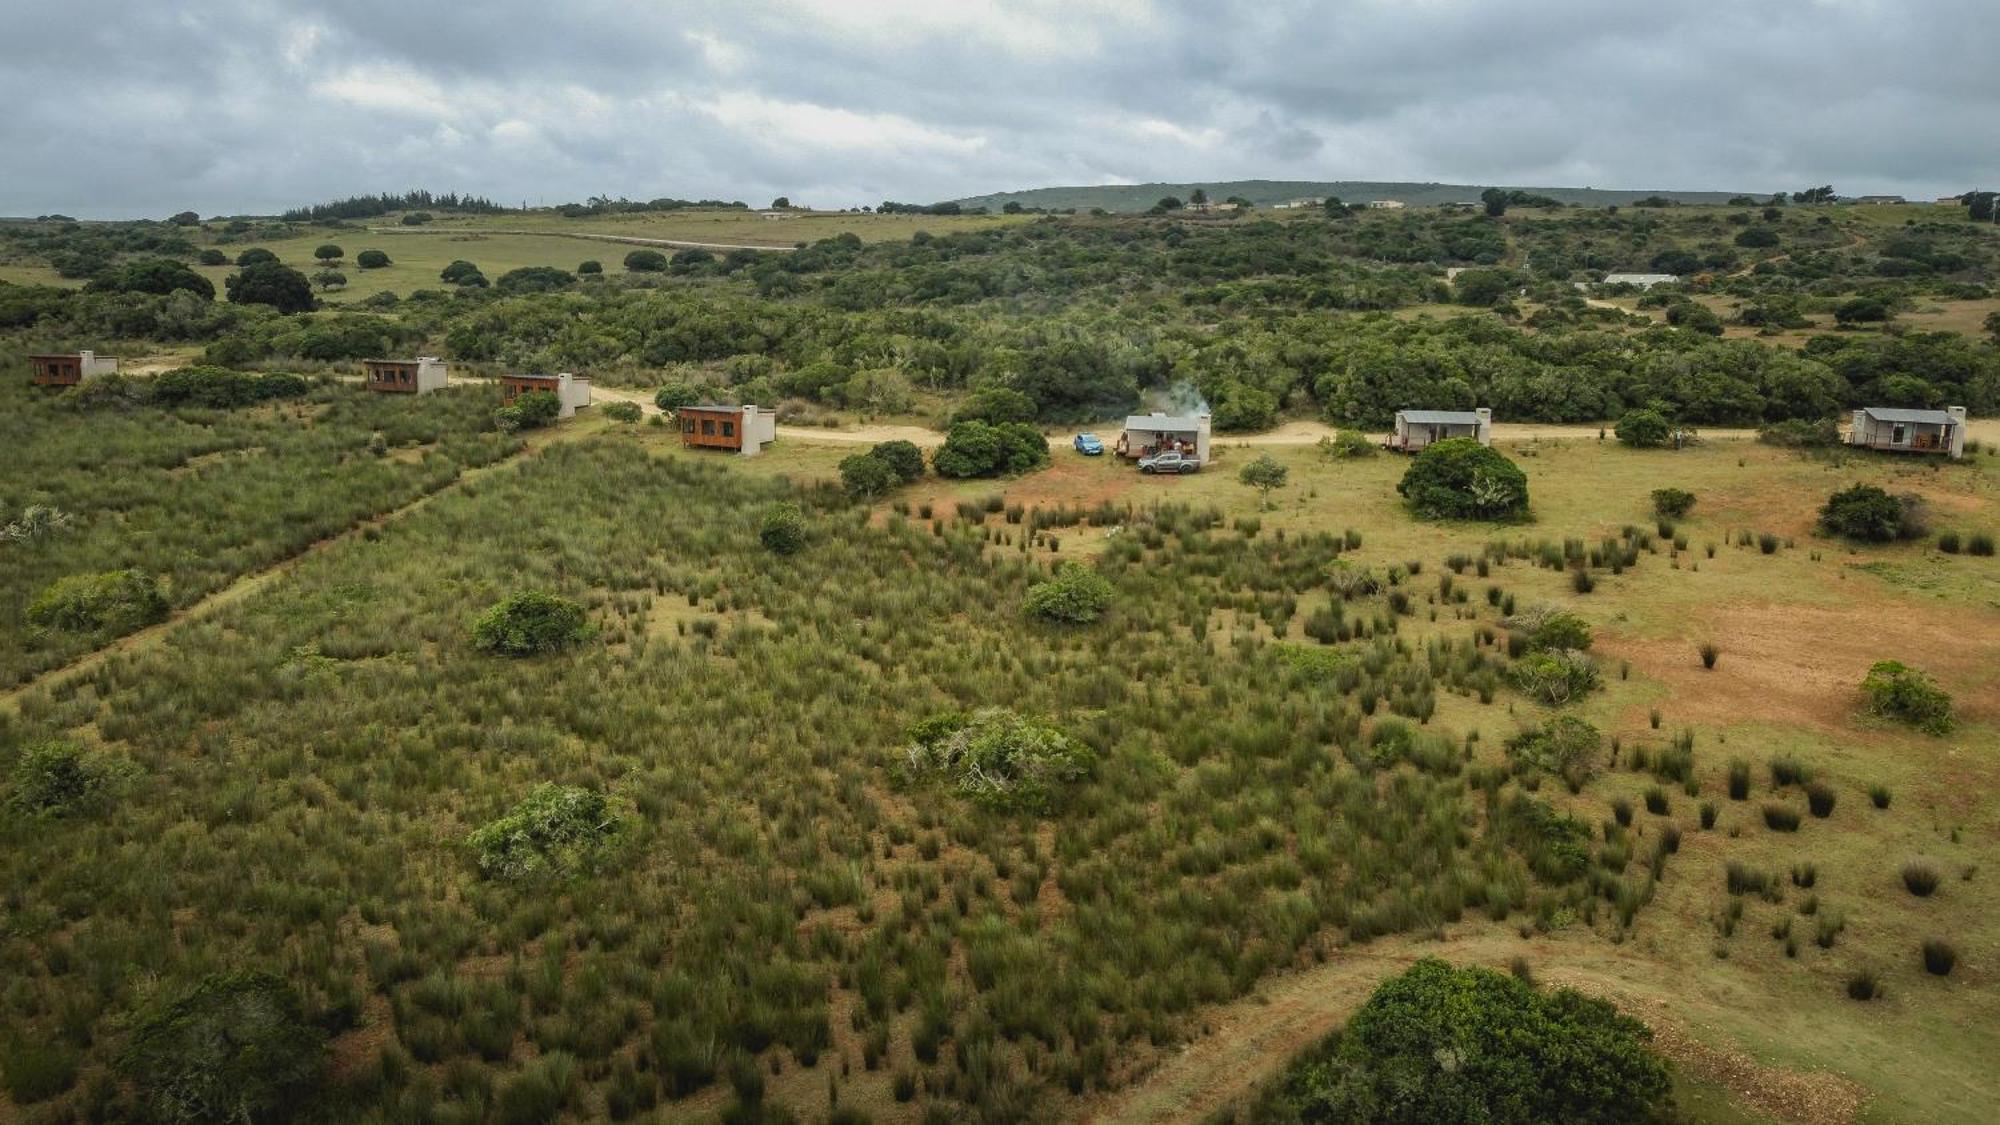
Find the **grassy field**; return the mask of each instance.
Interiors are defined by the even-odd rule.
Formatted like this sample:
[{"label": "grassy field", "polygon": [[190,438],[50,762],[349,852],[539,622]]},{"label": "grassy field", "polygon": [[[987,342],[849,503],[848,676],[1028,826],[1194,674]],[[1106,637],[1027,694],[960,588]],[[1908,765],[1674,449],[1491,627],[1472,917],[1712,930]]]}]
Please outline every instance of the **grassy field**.
[{"label": "grassy field", "polygon": [[[896,1121],[961,1102],[1040,1119],[1084,1113],[1270,983],[1334,972],[1374,934],[1490,960],[1517,953],[1755,1066],[1722,1074],[1702,1051],[1683,1051],[1685,1101],[1701,1120],[1754,1120],[1797,1090],[1878,1121],[1979,1121],[2000,1093],[1984,1060],[2000,1049],[1995,851],[2000,563],[1916,543],[1856,550],[1811,534],[1817,502],[1854,479],[1927,496],[1939,530],[2000,531],[2000,464],[1805,458],[1742,440],[1645,453],[1577,436],[1509,443],[1534,492],[1535,522],[1513,527],[1415,522],[1396,500],[1400,458],[1327,461],[1312,446],[1262,447],[1292,470],[1267,512],[1234,473],[1254,450],[1221,442],[1212,472],[1161,480],[1059,448],[1050,468],[1007,482],[922,482],[864,511],[820,489],[855,446],[787,439],[755,461],[687,454],[669,430],[583,415],[539,455],[452,490],[406,518],[308,557],[280,581],[19,701],[0,764],[37,739],[61,737],[132,763],[137,773],[111,813],[5,829],[5,1024],[44,1032],[73,1069],[54,1105],[120,1106],[106,1066],[126,1014],[221,966],[279,971],[332,1036],[330,1104],[503,1118],[547,1095],[574,1117],[714,1113],[756,1087],[807,1117],[841,1106]],[[1578,794],[1506,781],[1501,744],[1551,711],[1507,687],[1490,633],[1500,597],[1571,606],[1592,625],[1606,687],[1568,708],[1617,740],[1619,758]],[[995,812],[898,772],[905,725],[948,708],[996,705],[1056,723],[1093,749],[1093,772],[1045,815]],[[547,780],[606,792],[623,831],[597,873],[549,888],[482,877],[463,840]],[[470,619],[502,593],[529,586],[578,598],[599,632],[579,652],[516,663],[472,649]],[[1960,729],[1936,739],[1864,715],[1855,686],[1871,661],[1892,656],[1928,670],[1958,699]],[[1093,559],[1117,591],[1106,621],[1070,631],[1022,621],[1019,598],[1057,560]],[[1534,544],[1641,535],[1635,564],[1580,595]],[[1592,827],[1588,877],[1550,875],[1519,801],[1545,801]],[[1803,761],[1838,797],[1830,816],[1785,833],[1765,827],[1767,801],[1805,810],[1798,785],[1774,786],[1771,760]],[[787,496],[806,502],[814,538],[790,558],[757,547],[757,518]],[[1337,605],[1319,576],[1335,558],[1400,575],[1397,592]],[[1655,528],[1647,494],[1669,484],[1699,495],[1681,550]],[[1687,782],[1632,767],[1680,736],[1694,748]],[[1904,891],[1898,871],[1923,856],[1946,876],[1928,899]],[[1953,976],[1927,976],[1916,947],[1938,936],[1960,951]],[[1767,896],[1728,893],[1730,862],[1777,876]],[[1307,628],[1340,608],[1356,635],[1323,648]],[[1401,759],[1381,754],[1395,715],[1418,732]],[[1879,972],[1883,998],[1848,1000],[1850,973]],[[1752,771],[1746,800],[1726,794],[1735,758]],[[1252,1051],[1238,1070],[1283,1065]]]}]

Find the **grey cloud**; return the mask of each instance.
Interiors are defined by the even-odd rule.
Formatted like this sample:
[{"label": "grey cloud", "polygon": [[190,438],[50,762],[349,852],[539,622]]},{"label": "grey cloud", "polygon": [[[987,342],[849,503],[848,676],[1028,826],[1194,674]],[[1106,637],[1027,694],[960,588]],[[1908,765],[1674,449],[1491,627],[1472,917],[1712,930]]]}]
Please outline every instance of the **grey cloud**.
[{"label": "grey cloud", "polygon": [[0,213],[108,216],[261,211],[349,193],[421,186],[550,203],[599,193],[767,199],[780,194],[828,207],[1063,183],[1243,178],[1388,179],[1769,191],[1831,181],[1846,191],[1895,191],[1918,196],[2000,184],[2000,28],[1985,0],[1776,0],[1755,6],[1657,0],[1642,6],[1573,0],[1202,3],[1161,0],[1018,0],[1008,5],[810,0],[441,4],[424,0],[212,0],[146,6],[102,0],[0,0],[0,95],[14,110],[0,122]]}]

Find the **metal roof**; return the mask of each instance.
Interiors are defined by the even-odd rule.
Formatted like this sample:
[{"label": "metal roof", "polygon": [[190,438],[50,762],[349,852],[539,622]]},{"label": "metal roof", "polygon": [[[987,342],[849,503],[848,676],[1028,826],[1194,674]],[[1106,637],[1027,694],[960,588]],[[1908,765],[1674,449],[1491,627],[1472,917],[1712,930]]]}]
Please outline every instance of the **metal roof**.
[{"label": "metal roof", "polygon": [[1398,416],[1407,422],[1422,424],[1442,424],[1477,425],[1481,419],[1476,412],[1461,411],[1406,410],[1398,412]]},{"label": "metal roof", "polygon": [[1615,284],[1624,283],[1640,285],[1671,283],[1679,281],[1678,275],[1661,273],[1607,273],[1604,279],[1604,284]]},{"label": "metal roof", "polygon": [[1952,415],[1942,410],[1909,409],[1899,408],[1869,407],[1864,409],[1864,413],[1877,421],[1899,423],[1947,424],[1955,421]]},{"label": "metal roof", "polygon": [[744,407],[740,405],[733,405],[707,403],[689,406],[681,409],[689,411],[732,413],[741,413]]},{"label": "metal roof", "polygon": [[1201,427],[1205,419],[1193,416],[1172,416],[1160,414],[1127,416],[1124,429],[1155,432],[1197,432]]}]

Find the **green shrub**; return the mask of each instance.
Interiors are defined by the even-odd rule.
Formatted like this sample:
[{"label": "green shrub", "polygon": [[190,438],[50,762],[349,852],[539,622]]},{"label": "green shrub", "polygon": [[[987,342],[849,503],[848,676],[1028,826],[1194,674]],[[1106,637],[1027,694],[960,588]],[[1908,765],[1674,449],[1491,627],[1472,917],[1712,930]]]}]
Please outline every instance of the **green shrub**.
[{"label": "green shrub", "polygon": [[1961,549],[1961,539],[1959,534],[1953,530],[1940,533],[1937,537],[1937,546],[1940,551],[1947,554],[1958,554]]},{"label": "green shrub", "polygon": [[1849,488],[1832,494],[1820,510],[1819,525],[1829,533],[1852,539],[1870,542],[1888,542],[1897,539],[1903,525],[1903,503],[1879,487],[1863,484],[1857,484]]},{"label": "green shrub", "polygon": [[1992,535],[1985,533],[1973,533],[1968,540],[1968,553],[1977,557],[1992,557],[1995,553],[1995,540]]},{"label": "green shrub", "polygon": [[506,814],[474,831],[466,838],[484,875],[510,881],[563,879],[593,871],[621,833],[621,823],[604,794],[579,787],[544,783]]},{"label": "green shrub", "polygon": [[169,370],[156,376],[146,385],[147,397],[155,405],[170,407],[186,406],[209,409],[234,409],[276,399],[302,396],[309,389],[304,379],[288,373],[277,373],[261,376],[217,366],[196,365]]},{"label": "green shrub", "polygon": [[662,272],[667,270],[670,263],[668,257],[658,250],[640,249],[628,253],[623,261],[625,269],[632,272]]},{"label": "green shrub", "polygon": [[554,652],[579,643],[591,634],[583,607],[576,602],[540,591],[524,591],[509,596],[486,611],[475,623],[473,634],[474,643],[479,649],[514,656],[523,656]]},{"label": "green shrub", "polygon": [[1805,420],[1791,419],[1759,427],[1758,441],[1786,448],[1827,448],[1838,446],[1841,442],[1838,424],[1832,419]]},{"label": "green shrub", "polygon": [[95,632],[126,633],[164,620],[169,612],[168,602],[152,576],[136,570],[119,570],[104,573],[66,576],[50,584],[29,604],[26,613],[29,622],[41,628],[71,632]]},{"label": "green shrub", "polygon": [[536,390],[518,395],[511,404],[499,408],[495,413],[496,424],[504,431],[509,433],[542,428],[556,422],[561,412],[561,400],[554,392]]},{"label": "green shrub", "polygon": [[1665,444],[1671,435],[1672,425],[1660,412],[1648,408],[1640,408],[1629,411],[1616,423],[1615,432],[1618,439],[1626,445],[1636,448],[1650,448]]},{"label": "green shrub", "polygon": [[369,249],[361,252],[356,256],[356,264],[360,269],[367,270],[387,267],[392,264],[388,254],[378,249]]},{"label": "green shrub", "polygon": [[1693,507],[1697,500],[1696,495],[1683,489],[1671,487],[1653,490],[1651,496],[1655,512],[1660,516],[1677,519],[1685,516]]},{"label": "green shrub", "polygon": [[1023,610],[1031,616],[1062,624],[1086,624],[1096,621],[1110,605],[1114,593],[1109,580],[1091,567],[1075,562],[1063,562],[1053,578],[1030,586],[1024,599]]},{"label": "green shrub", "polygon": [[639,404],[627,401],[615,400],[606,403],[600,408],[603,415],[615,421],[628,424],[639,422],[644,414]]},{"label": "green shrub", "polygon": [[955,478],[989,477],[1026,472],[1048,462],[1049,452],[1047,440],[1031,426],[1024,423],[1004,423],[992,425],[976,421],[964,421],[952,426],[945,442],[932,453],[932,466],[940,476]]},{"label": "green shrub", "polygon": [[74,1085],[81,1055],[72,1045],[56,1040],[19,1036],[9,1040],[0,1050],[0,1083],[15,1106],[24,1106],[57,1096]]},{"label": "green shrub", "polygon": [[141,1012],[119,1062],[156,1119],[169,1122],[253,1121],[281,1115],[290,1106],[308,1103],[323,1071],[324,1034],[305,1019],[297,996],[285,981],[261,971],[210,975],[191,990]]},{"label": "green shrub", "polygon": [[671,382],[660,387],[654,397],[655,404],[661,410],[670,413],[676,413],[686,407],[702,403],[703,395],[701,390],[692,384],[685,382]]},{"label": "green shrub", "polygon": [[1323,456],[1336,459],[1347,459],[1369,457],[1377,453],[1377,448],[1362,431],[1342,428],[1331,438],[1321,438],[1318,447]]},{"label": "green shrub", "polygon": [[1397,486],[1418,516],[1435,518],[1508,520],[1525,515],[1530,504],[1526,475],[1503,454],[1470,438],[1452,438],[1430,444],[1417,455]]},{"label": "green shrub", "polygon": [[1600,676],[1596,666],[1587,654],[1572,650],[1532,652],[1512,664],[1509,671],[1516,685],[1525,693],[1545,703],[1559,706],[1599,686]]},{"label": "green shrub", "polygon": [[1536,770],[1562,778],[1574,788],[1578,788],[1597,772],[1603,742],[1601,732],[1593,725],[1576,717],[1564,715],[1555,718],[1539,727],[1529,728],[1508,739],[1505,745],[1506,754],[1518,770]]},{"label": "green shrub", "polygon": [[97,812],[109,807],[118,797],[136,768],[129,762],[59,742],[44,742],[25,749],[12,771],[7,804],[12,811],[25,817],[54,818]]},{"label": "green shrub", "polygon": [[806,518],[798,503],[786,502],[775,505],[767,510],[760,524],[759,540],[767,550],[783,555],[793,554],[804,546],[807,539],[808,529]]},{"label": "green shrub", "polygon": [[1578,614],[1549,605],[1536,605],[1508,618],[1505,623],[1510,632],[1522,637],[1526,651],[1588,650],[1593,642],[1592,632],[1587,622]]},{"label": "green shrub", "polygon": [[1064,788],[1088,775],[1093,758],[1090,750],[1059,730],[994,707],[969,713],[951,713],[913,725],[900,769],[906,781],[937,777],[959,794],[983,806],[1004,811],[1048,812],[1056,805]]},{"label": "green shrub", "polygon": [[925,463],[922,451],[911,441],[898,439],[878,443],[872,446],[871,453],[890,465],[900,483],[911,483],[923,478],[925,471]]},{"label": "green shrub", "polygon": [[1660,1119],[1667,1111],[1671,1085],[1669,1067],[1650,1047],[1651,1031],[1606,1002],[1564,988],[1545,995],[1516,977],[1479,967],[1456,968],[1436,958],[1428,958],[1381,985],[1341,1032],[1290,1070],[1280,1083],[1281,1120],[1405,1123],[1454,1122],[1571,1122],[1595,1125]]},{"label": "green shrub", "polygon": [[1942,735],[1949,732],[1955,724],[1952,697],[1921,671],[1891,659],[1873,664],[1860,686],[1874,713],[1903,722],[1933,735]]}]

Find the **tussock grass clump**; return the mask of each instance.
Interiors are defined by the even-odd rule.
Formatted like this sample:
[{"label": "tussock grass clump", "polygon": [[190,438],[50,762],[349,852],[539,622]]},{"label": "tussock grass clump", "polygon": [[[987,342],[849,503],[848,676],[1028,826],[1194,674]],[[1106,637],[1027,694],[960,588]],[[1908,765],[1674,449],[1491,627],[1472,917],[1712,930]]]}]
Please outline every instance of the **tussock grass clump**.
[{"label": "tussock grass clump", "polygon": [[1888,786],[1877,783],[1869,786],[1869,794],[1871,802],[1875,808],[1885,810],[1890,807],[1892,799],[1892,791]]},{"label": "tussock grass clump", "polygon": [[1718,808],[1713,801],[1702,801],[1699,807],[1700,825],[1705,830],[1713,829],[1719,812]]},{"label": "tussock grass clump", "polygon": [[1719,646],[1711,642],[1704,642],[1698,646],[1699,656],[1704,669],[1712,670],[1716,665],[1720,652]]},{"label": "tussock grass clump", "polygon": [[1995,555],[1995,539],[1993,535],[1986,533],[1975,533],[1969,536],[1967,549],[1969,554],[1979,557],[1991,557]]},{"label": "tussock grass clump", "polygon": [[1791,872],[1791,879],[1794,885],[1804,889],[1812,888],[1816,884],[1817,876],[1817,870],[1816,865],[1810,862],[1802,862],[1793,864]]},{"label": "tussock grass clump", "polygon": [[1725,886],[1730,895],[1764,894],[1772,888],[1772,879],[1768,873],[1751,867],[1738,861],[1732,860],[1725,865]]},{"label": "tussock grass clump", "polygon": [[1928,897],[1934,893],[1941,881],[1941,876],[1937,868],[1927,861],[1914,860],[1905,864],[1901,872],[1902,881],[1909,893],[1918,897]]},{"label": "tussock grass clump", "polygon": [[1799,811],[1789,806],[1774,802],[1763,805],[1762,814],[1766,827],[1774,831],[1796,832],[1801,822]]},{"label": "tussock grass clump", "polygon": [[1885,991],[1879,978],[1873,970],[1864,968],[1854,971],[1848,978],[1846,984],[1847,996],[1857,1001],[1870,1001],[1881,997]]},{"label": "tussock grass clump", "polygon": [[1769,766],[1772,787],[1777,788],[1801,784],[1811,780],[1812,776],[1810,769],[1797,759],[1788,755],[1782,755],[1770,759]]},{"label": "tussock grass clump", "polygon": [[1942,939],[1933,938],[1923,941],[1921,948],[1922,963],[1928,973],[1938,976],[1948,976],[1956,965],[1958,956],[1955,946]]},{"label": "tussock grass clump", "polygon": [[1837,794],[1830,786],[1819,780],[1806,784],[1805,789],[1809,810],[1814,817],[1824,819],[1831,815],[1836,805]]},{"label": "tussock grass clump", "polygon": [[1663,816],[1668,814],[1670,806],[1670,800],[1667,793],[1658,785],[1648,787],[1644,794],[1644,802],[1650,814]]},{"label": "tussock grass clump", "polygon": [[1740,801],[1748,799],[1750,789],[1750,763],[1740,758],[1731,760],[1728,766],[1727,783],[1727,793],[1731,800]]}]

